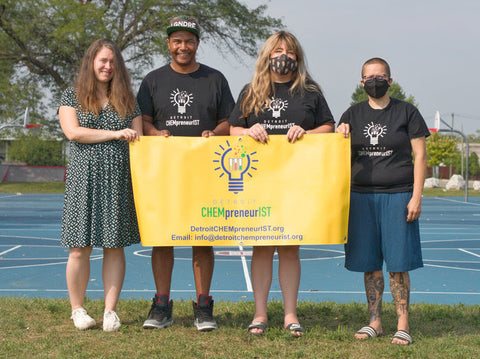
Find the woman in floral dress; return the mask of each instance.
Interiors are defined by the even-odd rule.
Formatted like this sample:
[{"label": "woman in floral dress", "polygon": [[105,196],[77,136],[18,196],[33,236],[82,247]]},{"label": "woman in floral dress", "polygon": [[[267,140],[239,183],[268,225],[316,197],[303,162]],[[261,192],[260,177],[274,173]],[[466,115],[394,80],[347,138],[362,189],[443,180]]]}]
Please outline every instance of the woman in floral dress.
[{"label": "woman in floral dress", "polygon": [[142,122],[141,115],[130,85],[130,78],[120,51],[112,41],[105,39],[94,41],[85,53],[74,88],[67,88],[63,94],[59,110],[60,125],[65,135],[71,142],[69,161],[67,169],[65,197],[63,214],[61,244],[70,249],[66,270],[66,277],[72,310],[72,318],[76,327],[83,330],[94,327],[97,323],[87,313],[83,306],[90,273],[90,257],[93,247],[103,247],[103,265],[102,274],[104,286],[105,308],[103,327],[105,331],[117,331],[121,324],[116,312],[116,307],[124,279],[126,262],[123,247],[140,242],[133,197],[129,164],[129,146],[128,142],[138,140],[142,133]]}]

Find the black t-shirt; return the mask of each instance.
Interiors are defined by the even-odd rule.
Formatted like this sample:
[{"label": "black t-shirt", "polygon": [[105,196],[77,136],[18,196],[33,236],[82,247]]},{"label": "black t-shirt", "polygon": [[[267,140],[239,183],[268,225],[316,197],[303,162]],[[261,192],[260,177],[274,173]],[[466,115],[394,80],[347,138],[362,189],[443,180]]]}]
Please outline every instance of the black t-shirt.
[{"label": "black t-shirt", "polygon": [[343,114],[339,123],[349,123],[351,130],[352,166],[351,174],[352,178],[351,184],[352,191],[367,193],[392,193],[407,192],[412,190],[414,181],[413,170],[411,139],[430,135],[424,120],[417,108],[409,103],[392,98],[385,109],[373,109],[366,101],[353,105]]},{"label": "black t-shirt", "polygon": [[275,93],[271,98],[272,101],[269,107],[261,112],[257,116],[253,113],[246,118],[242,116],[240,107],[248,85],[244,87],[239,96],[237,103],[228,120],[231,126],[249,128],[258,122],[266,129],[269,134],[286,134],[289,128],[295,125],[301,126],[304,130],[310,130],[326,123],[334,123],[333,117],[323,95],[318,92],[312,92],[306,91],[302,97],[298,91],[291,94],[289,90],[293,82],[286,83],[275,83]]},{"label": "black t-shirt", "polygon": [[154,126],[159,130],[166,129],[173,135],[182,136],[200,136],[203,130],[213,130],[218,124],[220,120],[228,117],[234,106],[234,100],[227,81],[223,75],[218,71],[202,64],[197,71],[188,74],[176,73],[169,64],[147,74],[141,84],[137,97],[138,102],[143,114],[152,117]]}]

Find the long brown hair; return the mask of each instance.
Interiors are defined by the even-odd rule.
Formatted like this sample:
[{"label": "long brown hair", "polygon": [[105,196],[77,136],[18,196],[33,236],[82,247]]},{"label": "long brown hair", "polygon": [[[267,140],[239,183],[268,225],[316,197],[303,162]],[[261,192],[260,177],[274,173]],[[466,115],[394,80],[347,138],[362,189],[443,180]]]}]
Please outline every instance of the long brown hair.
[{"label": "long brown hair", "polygon": [[114,66],[113,76],[108,86],[108,95],[110,104],[121,117],[125,117],[128,113],[133,113],[135,109],[135,100],[130,81],[130,77],[120,50],[114,42],[108,39],[99,39],[92,43],[87,50],[82,61],[77,78],[75,86],[78,100],[84,111],[90,111],[94,113],[98,116],[103,106],[98,99],[97,94],[99,90],[97,80],[94,71],[94,60],[98,52],[103,48],[108,48],[114,53]]},{"label": "long brown hair", "polygon": [[242,117],[248,117],[252,112],[256,115],[265,109],[265,104],[269,105],[271,100],[270,98],[274,92],[274,82],[271,75],[270,68],[270,55],[282,40],[288,48],[293,51],[296,55],[298,66],[294,73],[294,81],[290,88],[291,93],[298,90],[302,95],[306,91],[321,93],[319,85],[313,81],[306,68],[305,58],[303,50],[299,42],[293,34],[285,31],[278,31],[267,39],[261,49],[256,62],[254,75],[252,80],[246,90],[246,93],[241,104]]}]

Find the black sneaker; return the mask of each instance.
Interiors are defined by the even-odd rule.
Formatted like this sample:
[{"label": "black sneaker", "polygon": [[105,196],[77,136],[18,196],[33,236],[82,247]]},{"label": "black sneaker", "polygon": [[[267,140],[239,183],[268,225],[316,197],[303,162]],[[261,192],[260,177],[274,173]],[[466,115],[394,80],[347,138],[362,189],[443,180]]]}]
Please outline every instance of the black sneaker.
[{"label": "black sneaker", "polygon": [[200,331],[209,331],[213,330],[218,329],[217,324],[213,317],[213,306],[214,302],[211,296],[206,296],[202,294],[198,296],[198,303],[192,302],[195,320],[194,321],[194,326]]},{"label": "black sneaker", "polygon": [[172,312],[173,304],[172,300],[169,301],[169,297],[168,294],[160,295],[161,296],[155,295],[152,301],[153,302],[147,318],[144,323],[143,326],[144,329],[148,329],[165,328],[173,324]]}]

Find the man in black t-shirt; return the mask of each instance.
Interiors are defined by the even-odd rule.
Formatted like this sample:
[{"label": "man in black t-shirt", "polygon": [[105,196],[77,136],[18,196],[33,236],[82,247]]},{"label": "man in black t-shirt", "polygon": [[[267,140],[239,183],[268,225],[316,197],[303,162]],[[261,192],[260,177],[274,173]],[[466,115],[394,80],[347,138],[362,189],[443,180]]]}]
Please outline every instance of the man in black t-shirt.
[{"label": "man in black t-shirt", "polygon": [[345,265],[348,270],[363,272],[370,317],[369,325],[362,328],[354,335],[358,339],[369,339],[382,334],[381,312],[384,281],[382,269],[384,260],[389,273],[391,292],[395,303],[398,320],[397,330],[392,339],[392,344],[407,345],[413,342],[409,333],[408,312],[410,289],[409,271],[423,266],[420,243],[418,219],[421,212],[421,200],[426,168],[426,149],[425,138],[430,135],[424,120],[414,105],[388,97],[388,89],[392,82],[389,66],[385,60],[378,58],[372,58],[363,65],[361,82],[368,96],[368,100],[352,106],[342,116],[337,132],[342,133],[347,137],[351,134],[352,161],[349,230],[348,242],[345,246]]},{"label": "man in black t-shirt", "polygon": [[[149,73],[142,82],[137,97],[142,113],[145,135],[168,136],[200,136],[229,135],[229,125],[226,121],[235,104],[227,80],[220,72],[196,61],[196,52],[198,48],[200,31],[197,20],[188,16],[179,16],[172,19],[167,30],[167,42],[172,59],[171,63]],[[172,312],[173,302],[169,297],[174,259],[173,247],[153,247],[152,252],[152,268],[157,292],[154,298],[148,317],[143,326],[146,329],[167,327],[173,324]],[[214,265],[213,247],[192,247],[192,258],[197,298],[197,302],[192,302],[195,318],[194,325],[201,331],[217,330],[217,325],[213,317],[213,299],[209,294]]]}]

